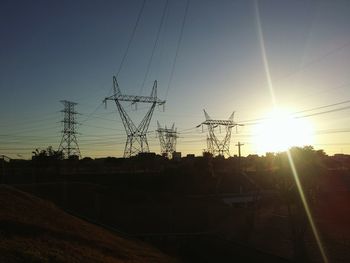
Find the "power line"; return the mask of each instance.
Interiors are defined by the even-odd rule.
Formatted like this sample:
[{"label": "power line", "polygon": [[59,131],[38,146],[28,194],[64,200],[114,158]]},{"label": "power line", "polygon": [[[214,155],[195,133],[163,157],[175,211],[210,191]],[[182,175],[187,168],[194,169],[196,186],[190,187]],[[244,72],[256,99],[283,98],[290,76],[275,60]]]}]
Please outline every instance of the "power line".
[{"label": "power line", "polygon": [[85,119],[79,123],[81,125],[90,119],[96,112],[103,104],[103,102],[101,102],[91,113],[87,115],[86,119]]},{"label": "power line", "polygon": [[[27,133],[28,129],[18,133],[4,134],[0,134],[0,137],[6,138],[7,144],[16,143],[22,143],[24,140],[26,144],[42,142],[50,142],[50,138],[54,138],[54,136],[48,136],[24,135],[20,135],[21,133]],[[99,146],[107,146],[111,144],[109,140],[117,140],[121,139],[124,135],[109,134],[93,135],[89,135],[87,134],[84,141],[84,145]],[[181,140],[181,144],[186,145],[186,144],[197,143],[205,141],[205,139],[190,139],[197,136],[201,136],[201,133],[197,132],[195,127],[190,127],[192,128],[183,129],[181,134],[186,135],[185,139]],[[323,109],[330,107],[347,104],[350,100],[347,100],[339,102],[313,108],[300,111],[293,113],[296,114]],[[337,133],[345,133],[350,132],[350,129],[344,128],[343,129],[321,130],[317,130],[313,132],[317,136],[328,134]],[[305,115],[297,116],[298,118],[308,117],[349,109],[350,106],[347,106],[325,111],[320,111]],[[40,131],[47,130],[54,128],[56,129],[57,125],[53,127],[43,127],[31,129]],[[257,135],[255,134],[245,134],[239,133],[235,136],[242,137],[252,137]],[[107,127],[98,126],[94,126],[95,127],[108,130],[118,130],[113,128]],[[19,148],[13,147],[14,151],[18,151],[25,148]],[[36,148],[28,146],[29,147],[24,149],[31,149]],[[7,147],[3,149],[5,150],[12,149]],[[83,126],[93,126],[91,125],[83,124]],[[147,131],[151,133],[155,131]],[[121,141],[120,144],[124,144]],[[115,137],[110,137],[112,135]]]},{"label": "power line", "polygon": [[[350,100],[346,100],[344,101],[335,103],[317,107],[291,113],[291,115],[299,114],[300,113],[312,111],[329,107],[350,103]],[[328,111],[318,112],[306,115],[298,116],[295,118],[302,118],[320,115],[338,111],[345,110],[350,108],[350,106],[334,109]],[[266,120],[269,118],[259,118],[261,119],[256,119],[243,121],[240,123],[244,123],[246,125],[254,125],[260,123],[262,123],[260,122]],[[180,134],[193,134],[193,131],[197,131],[197,127],[193,127],[185,129],[179,131]],[[243,134],[237,134],[237,136],[243,136]],[[253,122],[251,121],[255,121],[255,123],[250,123],[248,122]],[[199,133],[195,133],[196,135]]]},{"label": "power line", "polygon": [[178,55],[180,46],[182,40],[184,28],[189,7],[190,0],[187,0],[185,11],[183,18],[179,36],[176,48],[176,50],[173,62],[169,79],[168,86],[166,92],[165,99],[167,99],[168,94],[172,81],[174,73]]},{"label": "power line", "polygon": [[179,133],[183,133],[185,131],[194,130],[198,128],[195,126],[190,128],[184,129],[179,131]]},{"label": "power line", "polygon": [[326,58],[349,46],[350,46],[350,41],[336,48],[331,50],[323,55],[316,58],[303,66],[296,71],[291,73],[284,77],[276,81],[282,80],[285,80],[297,74],[298,74],[306,69],[320,61],[321,61]]},{"label": "power line", "polygon": [[346,106],[346,107],[339,108],[326,111],[314,113],[301,116],[296,117],[297,119],[302,118],[310,117],[315,116],[331,113],[345,110],[350,109],[350,106]]},{"label": "power line", "polygon": [[[52,117],[46,117],[48,118],[33,119],[29,119],[27,118],[24,120],[19,121],[21,122],[9,123],[4,122],[0,123],[0,126],[7,126],[5,127],[12,126],[22,126],[24,124],[25,126],[33,124],[32,126],[36,126],[38,125],[32,123],[43,122],[48,120],[52,120]],[[46,116],[57,116],[58,112],[54,112],[56,113],[49,114]]]},{"label": "power line", "polygon": [[145,6],[146,0],[143,0],[141,7],[137,16],[137,18],[131,34],[128,42],[127,47],[125,51],[120,64],[118,70],[116,74],[117,79],[118,77],[120,72],[123,66],[128,53],[130,47],[135,35],[140,19]]},{"label": "power line", "polygon": [[[98,116],[92,116],[91,114],[90,118],[99,119],[109,121],[115,122],[119,120],[114,119],[110,119]],[[85,115],[90,116],[88,114],[83,114],[81,115]],[[111,112],[114,113],[116,112]]]},{"label": "power line", "polygon": [[39,131],[39,132],[44,131],[55,129],[58,130],[60,127],[60,125],[56,124],[58,125],[47,127],[38,127],[34,128],[22,129],[19,131],[13,132],[12,131],[10,135],[19,135],[25,133]]},{"label": "power line", "polygon": [[[350,100],[346,100],[341,102],[335,103],[308,109],[296,112],[289,114],[291,116],[296,115],[300,113],[312,111],[319,109],[321,109],[335,106],[343,104],[350,103]],[[303,118],[320,115],[335,112],[345,110],[350,108],[350,106],[345,106],[347,107],[343,107],[330,110],[321,112],[318,112],[310,114],[298,116],[295,116],[295,118]],[[252,125],[260,124],[261,122],[270,119],[268,118],[260,118],[256,119],[253,119],[240,122],[243,123],[245,126]]]},{"label": "power line", "polygon": [[350,100],[344,100],[346,101],[342,101],[337,103],[330,104],[323,106],[321,106],[313,108],[300,111],[293,113],[296,114],[303,113],[305,112],[312,111],[325,108],[329,107],[336,106],[344,104],[350,103]]},{"label": "power line", "polygon": [[142,83],[141,88],[139,93],[142,94],[142,91],[144,87],[146,80],[148,76],[149,72],[153,59],[154,54],[157,46],[161,30],[163,25],[166,12],[169,0],[166,0],[166,2],[164,6],[160,22],[156,36],[155,42],[153,46],[151,54],[147,67],[144,78]]},{"label": "power line", "polygon": [[[24,140],[28,140],[34,141],[34,137],[36,141],[42,139],[47,139],[54,138],[54,136],[50,137],[46,136],[45,137],[32,135],[18,135],[18,133],[14,134],[10,134],[0,134],[0,137],[11,138],[15,139],[16,138],[21,138]],[[194,136],[201,136],[201,132],[195,133],[197,128],[193,127],[186,129],[182,130],[181,134]],[[349,106],[341,108],[333,109],[329,111],[317,112],[312,114],[312,116],[316,115],[325,114],[331,112],[337,111],[350,108],[350,106]],[[340,132],[347,132],[347,130],[334,130],[330,131],[330,130],[325,131],[321,130],[323,131],[315,131],[316,134],[326,134],[327,132],[331,133]],[[90,125],[84,124],[84,126],[88,126],[108,130],[117,130],[121,131],[123,130],[113,128],[100,126]],[[90,136],[97,137],[104,137],[114,135],[115,137],[115,134],[103,134],[101,135],[86,135],[86,137]],[[318,108],[324,108],[330,106],[337,105],[347,102],[345,101],[328,105],[319,107]],[[56,126],[52,127],[40,128],[40,131],[45,130],[46,130],[58,127],[59,126]],[[251,136],[251,134],[245,134],[239,133],[236,135],[242,137],[247,136]],[[155,131],[153,131],[148,131],[148,133],[151,133]],[[315,108],[313,109],[308,109],[311,110],[317,109]],[[306,116],[302,116],[300,117],[304,117]],[[24,131],[27,132],[28,130]],[[307,115],[308,116],[311,114]]]},{"label": "power line", "polygon": [[122,129],[118,129],[114,128],[101,126],[95,125],[85,124],[81,124],[81,125],[89,127],[98,128],[108,130],[124,131]]},{"label": "power line", "polygon": [[[292,113],[289,115],[293,115],[305,112],[313,111],[319,109],[330,107],[347,103],[350,103],[350,100],[345,100],[347,101],[344,101],[327,105],[313,108],[300,111]],[[294,117],[297,118],[302,118],[320,115],[328,113],[340,111],[345,110],[350,108],[350,106],[334,109],[327,111],[318,112],[306,115],[298,116]],[[245,126],[252,125],[260,124],[261,122],[270,119],[268,118],[257,118],[259,119],[254,119],[243,121],[240,123],[244,123]],[[197,128],[198,127],[194,127],[185,129],[179,131],[180,134],[193,134],[193,133]]]}]

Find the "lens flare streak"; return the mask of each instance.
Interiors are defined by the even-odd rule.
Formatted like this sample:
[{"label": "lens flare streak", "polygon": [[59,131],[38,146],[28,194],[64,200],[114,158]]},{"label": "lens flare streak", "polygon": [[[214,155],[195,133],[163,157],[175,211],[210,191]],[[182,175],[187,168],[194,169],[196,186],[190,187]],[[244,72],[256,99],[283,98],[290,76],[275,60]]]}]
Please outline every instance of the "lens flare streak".
[{"label": "lens flare streak", "polygon": [[287,154],[289,162],[298,191],[301,198],[302,202],[304,208],[311,227],[313,233],[315,238],[323,260],[325,263],[329,262],[322,244],[318,231],[313,219],[307,200],[305,196],[303,188],[299,179],[298,173],[296,168],[291,154],[290,151],[287,151]]},{"label": "lens flare streak", "polygon": [[[303,204],[303,206],[307,215],[308,220],[310,224],[317,243],[317,245],[320,251],[323,261],[327,263],[329,262],[324,249],[318,232],[306,199],[304,193],[302,186],[300,182],[299,178],[291,153],[287,151],[288,158],[293,175]],[[260,45],[262,55],[262,59],[264,64],[264,68],[266,75],[267,81],[272,102],[274,108],[276,108],[276,99],[274,90],[268,62],[266,51],[265,43],[263,35],[262,26],[259,9],[258,0],[255,0],[255,12],[257,25],[258,37]]]},{"label": "lens flare streak", "polygon": [[273,105],[274,106],[276,106],[276,100],[273,86],[270,71],[269,65],[266,52],[265,43],[263,35],[259,9],[258,2],[257,0],[255,2],[255,9],[258,35],[262,56],[263,62],[269,89]]}]

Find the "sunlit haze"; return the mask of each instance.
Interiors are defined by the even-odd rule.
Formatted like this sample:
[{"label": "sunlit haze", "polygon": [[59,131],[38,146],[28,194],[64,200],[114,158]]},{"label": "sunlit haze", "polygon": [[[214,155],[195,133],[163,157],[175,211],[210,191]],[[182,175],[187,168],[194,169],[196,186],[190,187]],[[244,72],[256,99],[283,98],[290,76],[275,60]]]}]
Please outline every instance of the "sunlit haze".
[{"label": "sunlit haze", "polygon": [[[225,120],[235,110],[235,122],[245,124],[231,130],[230,155],[238,154],[237,142],[244,144],[241,149],[243,155],[262,154],[266,151],[280,151],[294,145],[312,144],[317,149],[324,149],[328,154],[350,153],[349,131],[350,85],[350,1],[282,1],[212,0],[169,1],[167,7],[164,0],[147,1],[142,9],[142,1],[62,1],[2,1],[0,11],[1,54],[0,67],[0,153],[15,158],[30,158],[35,148],[59,147],[62,136],[63,105],[59,101],[66,100],[77,102],[77,138],[82,156],[101,157],[109,156],[122,157],[126,140],[126,133],[115,103],[111,101],[104,107],[102,100],[112,95],[113,75],[117,77],[122,94],[150,96],[154,79],[158,81],[158,98],[166,101],[165,107],[156,107],[149,125],[147,136],[150,151],[160,153],[160,143],[156,133],[157,119],[162,127],[170,127],[174,123],[179,134],[176,150],[185,155],[189,153],[200,155],[207,149],[207,128],[195,128],[205,120],[203,109],[215,120]],[[123,107],[138,126],[150,104],[122,102]],[[290,112],[305,112],[293,118],[276,116],[254,125],[250,120],[266,118],[273,107],[273,101]]]},{"label": "sunlit haze", "polygon": [[313,145],[314,139],[313,129],[309,120],[296,118],[288,111],[280,109],[275,109],[267,114],[254,128],[254,137],[253,142],[257,153],[264,154],[267,152],[279,152],[284,151],[293,146],[300,146]]}]

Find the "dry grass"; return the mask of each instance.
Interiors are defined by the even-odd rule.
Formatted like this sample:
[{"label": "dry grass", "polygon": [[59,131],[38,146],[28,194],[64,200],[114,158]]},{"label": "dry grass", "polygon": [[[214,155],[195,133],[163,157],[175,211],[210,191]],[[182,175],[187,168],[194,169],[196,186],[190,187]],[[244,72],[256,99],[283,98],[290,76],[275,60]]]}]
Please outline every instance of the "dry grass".
[{"label": "dry grass", "polygon": [[64,212],[51,203],[10,187],[4,186],[0,186],[0,200],[1,204],[0,213],[0,262],[88,262],[170,262],[175,261],[154,248],[135,240],[130,240],[119,237],[106,230],[76,218]]}]

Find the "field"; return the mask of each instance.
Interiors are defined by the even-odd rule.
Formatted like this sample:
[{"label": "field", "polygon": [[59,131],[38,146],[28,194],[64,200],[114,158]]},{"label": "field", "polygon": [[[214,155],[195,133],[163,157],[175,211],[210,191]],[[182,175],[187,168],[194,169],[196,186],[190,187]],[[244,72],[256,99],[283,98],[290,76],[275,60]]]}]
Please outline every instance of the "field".
[{"label": "field", "polygon": [[156,249],[142,242],[132,239],[126,239],[99,227],[74,217],[64,212],[58,208],[52,203],[41,199],[7,186],[0,186],[0,193],[1,206],[0,213],[0,262],[102,262],[173,262],[173,259],[163,254]]}]

